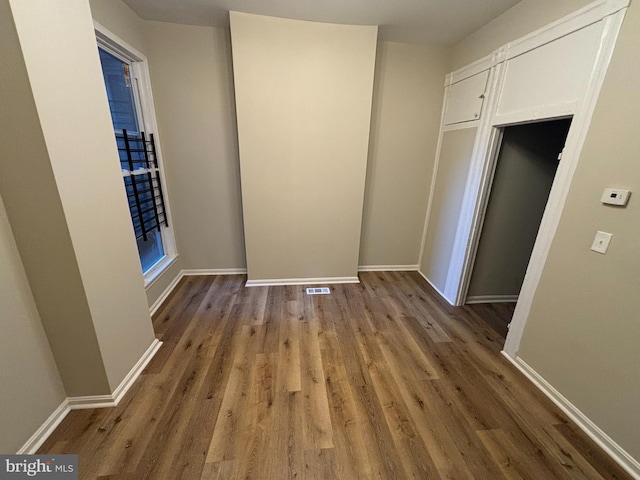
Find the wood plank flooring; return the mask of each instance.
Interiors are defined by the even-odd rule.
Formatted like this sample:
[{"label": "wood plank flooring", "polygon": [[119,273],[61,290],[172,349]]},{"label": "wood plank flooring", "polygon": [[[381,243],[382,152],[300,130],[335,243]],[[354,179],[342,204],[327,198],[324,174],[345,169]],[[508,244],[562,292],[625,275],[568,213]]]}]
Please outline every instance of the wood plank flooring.
[{"label": "wood plank flooring", "polygon": [[499,354],[504,339],[471,308],[452,308],[442,301],[417,273],[361,273],[361,284],[332,286],[330,295],[307,296],[301,286],[244,288],[245,276],[185,277],[154,317],[154,329],[163,346],[117,408],[72,411],[41,448],[39,453],[79,453],[80,478],[137,480],[290,479],[571,479],[626,479],[630,478]]},{"label": "wood plank flooring", "polygon": [[468,304],[463,307],[470,315],[475,316],[485,322],[503,338],[506,339],[508,329],[508,325],[512,319],[516,303],[506,302],[504,303],[488,303]]}]

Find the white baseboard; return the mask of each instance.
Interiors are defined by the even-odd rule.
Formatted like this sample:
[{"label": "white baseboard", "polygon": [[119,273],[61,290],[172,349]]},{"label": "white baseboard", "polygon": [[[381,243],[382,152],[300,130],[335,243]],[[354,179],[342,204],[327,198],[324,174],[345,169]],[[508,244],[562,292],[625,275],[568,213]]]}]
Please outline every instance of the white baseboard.
[{"label": "white baseboard", "polygon": [[617,463],[635,479],[640,479],[640,463],[621,447],[574,405],[523,360],[517,356],[513,358],[506,352],[502,351],[503,355],[578,426],[582,430],[612,458]]},{"label": "white baseboard", "polygon": [[206,275],[228,275],[247,274],[247,268],[224,268],[222,269],[185,269],[181,272],[183,276]]},{"label": "white baseboard", "polygon": [[181,270],[171,283],[167,287],[163,292],[153,303],[150,307],[150,314],[153,316],[161,305],[168,297],[175,288],[181,279],[185,276],[210,275],[223,275],[246,274],[248,270],[245,268],[228,268],[224,269],[185,269]]},{"label": "white baseboard", "polygon": [[359,279],[356,275],[355,277],[334,277],[312,278],[300,278],[278,279],[247,280],[245,287],[264,286],[298,285],[336,284],[355,283],[360,283]]},{"label": "white baseboard", "polygon": [[470,296],[466,298],[465,304],[493,303],[517,303],[519,296],[517,295],[483,295],[479,296]]},{"label": "white baseboard", "polygon": [[68,397],[68,403],[71,410],[81,409],[104,408],[117,406],[127,392],[162,345],[161,340],[155,339],[145,352],[121,382],[111,395],[100,395],[84,396]]},{"label": "white baseboard", "polygon": [[17,452],[17,454],[35,454],[40,447],[55,429],[64,419],[70,410],[68,399],[64,399],[63,401],[56,409],[38,429]]},{"label": "white baseboard", "polygon": [[162,345],[161,341],[156,338],[142,356],[111,395],[98,395],[67,397],[60,405],[38,429],[20,449],[17,454],[33,454],[46,440],[71,410],[115,407],[121,400]]},{"label": "white baseboard", "polygon": [[364,265],[358,266],[358,271],[361,272],[392,271],[418,271],[418,265],[416,264],[414,265]]},{"label": "white baseboard", "polygon": [[151,344],[135,365],[134,365],[130,371],[121,382],[119,386],[114,391],[112,396],[116,406],[119,403],[138,377],[139,377],[142,372],[164,343],[156,338],[155,337]]},{"label": "white baseboard", "polygon": [[184,275],[183,276],[183,271],[181,271],[154,302],[150,308],[150,315],[153,316],[162,304],[168,297],[175,288]]},{"label": "white baseboard", "polygon": [[80,396],[68,397],[68,403],[70,410],[90,409],[97,408],[104,408],[115,407],[116,403],[113,395],[91,395],[89,396]]},{"label": "white baseboard", "polygon": [[450,299],[446,297],[444,293],[440,291],[440,289],[433,284],[426,276],[424,273],[419,270],[417,271],[433,289],[448,303],[453,306],[455,304]]}]

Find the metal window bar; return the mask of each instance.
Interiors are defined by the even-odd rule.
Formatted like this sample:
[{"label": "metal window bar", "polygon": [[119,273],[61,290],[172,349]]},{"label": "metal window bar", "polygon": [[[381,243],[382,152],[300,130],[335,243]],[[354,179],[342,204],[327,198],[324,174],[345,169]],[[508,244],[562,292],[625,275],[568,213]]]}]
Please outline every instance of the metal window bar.
[{"label": "metal window bar", "polygon": [[[141,132],[141,136],[143,147],[144,153],[144,157],[147,165],[151,165],[149,155],[146,148],[147,142],[144,132]],[[155,221],[158,226],[159,230],[161,225],[157,206],[155,201],[153,201],[153,209],[154,213]],[[151,174],[148,170],[147,173],[147,177],[149,184],[153,187],[153,182]],[[155,154],[154,157],[155,160]]]},{"label": "metal window bar", "polygon": [[[159,172],[157,169],[155,172],[155,179],[157,183],[157,187],[160,199],[161,199],[160,205],[161,205],[165,226],[168,226],[168,222],[163,197],[163,191],[162,184],[160,178]],[[151,132],[149,143],[151,152],[157,168],[157,153],[156,151],[154,134]]]},{"label": "metal window bar", "polygon": [[[157,168],[157,159],[153,133],[147,138],[143,131],[139,136],[129,134],[125,128],[121,133],[116,133],[116,140],[123,170],[129,171],[131,175],[125,176],[124,180],[132,221],[137,239],[142,238],[146,241],[149,233],[156,229],[160,230],[162,224],[168,226],[162,186]],[[136,168],[143,168],[147,171],[143,174],[133,175]]]}]

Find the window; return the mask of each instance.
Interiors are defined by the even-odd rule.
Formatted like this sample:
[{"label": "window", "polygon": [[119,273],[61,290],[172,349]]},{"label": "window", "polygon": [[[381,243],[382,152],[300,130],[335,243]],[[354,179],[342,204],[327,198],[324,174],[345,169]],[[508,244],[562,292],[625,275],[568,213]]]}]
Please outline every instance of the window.
[{"label": "window", "polygon": [[172,234],[168,226],[168,212],[165,207],[160,160],[154,136],[155,123],[149,85],[146,74],[146,63],[143,56],[115,40],[113,36],[96,27],[99,54],[114,130],[114,137],[119,151],[124,184],[137,243],[141,266],[147,286],[176,258]]}]

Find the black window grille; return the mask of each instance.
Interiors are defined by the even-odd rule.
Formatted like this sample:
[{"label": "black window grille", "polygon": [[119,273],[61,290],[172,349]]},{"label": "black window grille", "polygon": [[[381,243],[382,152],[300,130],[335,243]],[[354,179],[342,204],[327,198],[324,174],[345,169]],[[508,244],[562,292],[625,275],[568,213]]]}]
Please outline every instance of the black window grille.
[{"label": "black window grille", "polygon": [[138,135],[129,134],[124,128],[121,133],[116,132],[116,138],[128,201],[131,216],[136,238],[147,240],[148,234],[154,230],[160,230],[162,225],[169,226],[165,208],[162,186],[159,173],[154,137],[151,133],[148,139],[143,131]]}]

